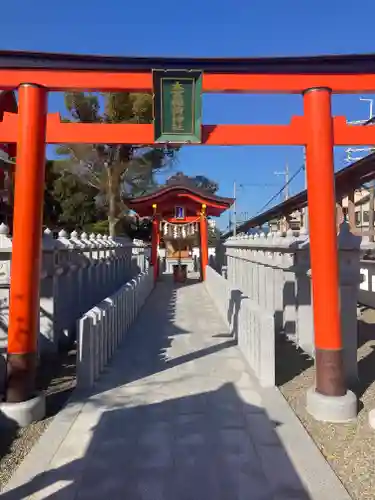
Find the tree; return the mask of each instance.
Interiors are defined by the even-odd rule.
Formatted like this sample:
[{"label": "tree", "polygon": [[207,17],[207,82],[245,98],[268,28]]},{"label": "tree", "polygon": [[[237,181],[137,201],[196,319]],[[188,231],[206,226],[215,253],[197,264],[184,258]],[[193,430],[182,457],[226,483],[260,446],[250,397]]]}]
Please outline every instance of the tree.
[{"label": "tree", "polygon": [[218,191],[219,187],[218,183],[202,175],[192,176],[187,176],[182,172],[178,172],[166,180],[166,185],[172,185],[174,184],[185,185],[188,187],[197,188],[201,190],[205,191],[211,194],[215,194]]},{"label": "tree", "polygon": [[[114,237],[116,224],[126,209],[122,202],[122,197],[129,194],[138,195],[145,193],[155,186],[154,173],[172,165],[176,157],[176,149],[169,147],[152,148],[145,146],[106,144],[102,145],[94,144],[70,144],[60,146],[57,152],[66,158],[66,167],[78,176],[85,184],[96,190],[95,198],[98,205],[106,210],[110,235]],[[65,102],[69,115],[65,121],[104,123],[152,123],[152,94],[121,92],[103,94],[100,99],[96,94],[81,92],[70,92],[65,94]],[[105,102],[102,107],[101,101]]]},{"label": "tree", "polygon": [[[79,228],[83,228],[88,224],[96,222],[104,217],[103,212],[98,209],[95,203],[96,190],[82,182],[81,178],[65,169],[65,162],[47,160],[45,168],[44,196],[43,213],[43,225],[52,229],[63,227],[69,231]],[[10,170],[7,173],[7,179],[6,188],[7,192],[6,201],[1,206],[2,217],[9,226],[11,234],[13,230],[14,182],[14,176]]]},{"label": "tree", "polygon": [[50,228],[52,228],[56,226],[63,211],[60,201],[56,196],[55,190],[55,186],[59,178],[59,174],[55,170],[53,161],[48,161],[48,159],[46,163],[45,174],[45,185],[44,198],[43,221],[44,225]]},{"label": "tree", "polygon": [[219,184],[216,182],[204,176],[200,175],[193,177],[194,182],[196,186],[197,187],[202,190],[206,191],[212,194],[215,194],[219,189]]},{"label": "tree", "polygon": [[[43,214],[43,225],[49,227],[54,227],[57,223],[62,210],[59,202],[54,195],[54,186],[58,176],[54,170],[53,162],[48,160],[47,159],[45,169],[44,199]],[[2,205],[1,209],[2,213],[2,217],[8,225],[12,234],[13,228],[14,191],[15,177],[14,168],[8,167],[6,173],[6,179],[4,187],[6,191],[5,201],[2,201]]]},{"label": "tree", "polygon": [[79,228],[83,229],[87,225],[96,222],[100,217],[95,201],[96,189],[82,181],[79,177],[65,170],[56,175],[54,183],[53,196],[56,201],[60,205],[61,209],[58,219],[58,224],[69,231]]},{"label": "tree", "polygon": [[216,227],[216,223],[215,225],[210,224],[210,220],[208,220],[208,245],[211,247],[215,247],[220,239],[221,231]]}]

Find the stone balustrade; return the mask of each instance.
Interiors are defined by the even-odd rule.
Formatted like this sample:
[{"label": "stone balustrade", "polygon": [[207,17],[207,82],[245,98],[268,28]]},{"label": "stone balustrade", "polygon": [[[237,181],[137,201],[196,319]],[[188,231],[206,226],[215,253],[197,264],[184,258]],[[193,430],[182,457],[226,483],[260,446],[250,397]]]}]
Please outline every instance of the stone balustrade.
[{"label": "stone balustrade", "polygon": [[273,315],[250,298],[211,267],[207,266],[205,286],[207,290],[217,307],[218,311],[229,328],[232,335],[255,374],[263,387],[275,386],[275,328]]},{"label": "stone balustrade", "polygon": [[[314,331],[312,309],[311,277],[308,234],[302,231],[298,234],[290,230],[285,234],[277,233],[246,235],[229,238],[224,244],[225,252],[223,274],[232,290],[236,290],[266,313],[270,313],[274,320],[275,335],[283,335],[310,356],[314,357]],[[348,382],[353,384],[357,379],[357,302],[359,285],[361,280],[360,269],[360,254],[361,238],[350,233],[348,224],[342,223],[338,237],[340,281],[341,320],[344,349],[344,363]]]},{"label": "stone balustrade", "polygon": [[[70,235],[63,230],[54,238],[51,230],[45,228],[42,241],[43,247],[41,269],[40,318],[39,352],[55,351],[63,344],[71,342],[76,334],[76,322],[84,313],[120,288],[135,276],[148,270],[149,248],[141,241],[133,241],[127,238],[111,238],[107,235],[79,234],[74,230]],[[7,226],[0,224],[0,302],[1,306],[0,337],[0,347],[6,348],[7,336],[11,256],[12,250],[12,242]]]},{"label": "stone balustrade", "polygon": [[77,331],[77,387],[86,389],[92,387],[95,381],[111,358],[124,336],[135,319],[154,286],[153,271],[151,267],[140,273],[110,296],[88,311],[78,320]]}]

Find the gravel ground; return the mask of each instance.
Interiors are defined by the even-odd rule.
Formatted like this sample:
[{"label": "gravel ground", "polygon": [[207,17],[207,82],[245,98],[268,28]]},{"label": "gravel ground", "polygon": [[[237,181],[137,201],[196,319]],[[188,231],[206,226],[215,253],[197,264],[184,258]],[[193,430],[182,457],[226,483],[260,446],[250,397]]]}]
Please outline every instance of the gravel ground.
[{"label": "gravel ground", "polygon": [[[375,407],[375,310],[365,310],[359,316],[358,322],[359,330],[359,348],[358,352],[360,384],[354,389],[360,401],[360,414],[355,424],[326,424],[317,422],[308,415],[305,409],[305,399],[306,389],[313,385],[314,377],[314,368],[312,362],[303,355],[297,353],[294,347],[289,344],[283,344],[279,347],[281,352],[284,351],[284,356],[278,356],[279,360],[277,367],[278,374],[282,374],[283,378],[279,375],[279,385],[282,393],[342,482],[354,500],[375,500],[375,431],[368,426],[368,412]],[[295,369],[294,373],[289,372],[291,364]],[[296,364],[291,362],[291,355],[296,359]],[[286,363],[285,354],[289,355]]]},{"label": "gravel ground", "polygon": [[13,473],[46,429],[58,411],[63,407],[70,395],[75,385],[75,351],[60,354],[56,360],[56,358],[44,360],[39,370],[37,385],[40,390],[44,390],[47,396],[47,417],[42,421],[31,425],[22,429],[3,429],[0,433],[0,491],[10,479]]}]

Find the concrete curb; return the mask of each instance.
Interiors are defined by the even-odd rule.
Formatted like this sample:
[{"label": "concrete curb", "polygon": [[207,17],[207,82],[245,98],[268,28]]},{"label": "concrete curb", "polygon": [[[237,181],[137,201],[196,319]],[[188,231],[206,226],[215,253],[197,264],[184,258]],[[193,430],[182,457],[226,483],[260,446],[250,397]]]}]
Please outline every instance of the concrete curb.
[{"label": "concrete curb", "polygon": [[[270,420],[276,423],[275,431],[282,446],[305,488],[309,493],[311,500],[352,500],[352,498],[301,422],[277,387],[261,387],[257,381],[255,389],[261,397],[264,410]],[[241,350],[237,349],[252,374],[253,372]],[[274,472],[269,470],[271,477]],[[254,381],[258,379],[254,375]]]},{"label": "concrete curb", "polygon": [[266,410],[270,419],[281,424],[275,430],[296,471],[310,494],[312,499],[321,500],[352,500],[349,494],[304,427],[279,390],[276,388],[259,389]]},{"label": "concrete curb", "polygon": [[[54,418],[41,437],[18,467],[10,480],[3,489],[1,493],[8,493],[7,500],[13,500],[13,497],[9,495],[11,491],[38,477],[38,481],[42,479],[43,473],[47,470],[50,463],[57,452],[75,421],[81,412],[86,403],[91,391],[75,389],[73,393],[64,407]],[[15,493],[14,500],[20,500],[19,493]]]}]

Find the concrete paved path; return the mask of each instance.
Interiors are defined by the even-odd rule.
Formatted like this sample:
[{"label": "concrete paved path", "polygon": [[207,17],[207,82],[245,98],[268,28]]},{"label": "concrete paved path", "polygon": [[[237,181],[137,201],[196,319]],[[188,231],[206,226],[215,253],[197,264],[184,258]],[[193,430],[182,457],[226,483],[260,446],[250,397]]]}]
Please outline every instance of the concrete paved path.
[{"label": "concrete paved path", "polygon": [[[83,404],[77,401],[57,417],[11,485],[13,491],[3,494],[5,499],[102,500],[299,500],[311,498],[343,500],[348,498],[330,469],[290,411],[283,406],[277,423],[267,415],[265,404],[267,397],[274,406],[280,394],[273,391],[271,399],[259,388],[202,285],[197,283],[174,290],[170,283],[159,283],[114,361],[95,388],[95,393]],[[44,462],[44,474],[31,472],[35,464]],[[280,435],[292,442],[287,452]],[[310,451],[313,456],[311,465],[308,459]]]}]

